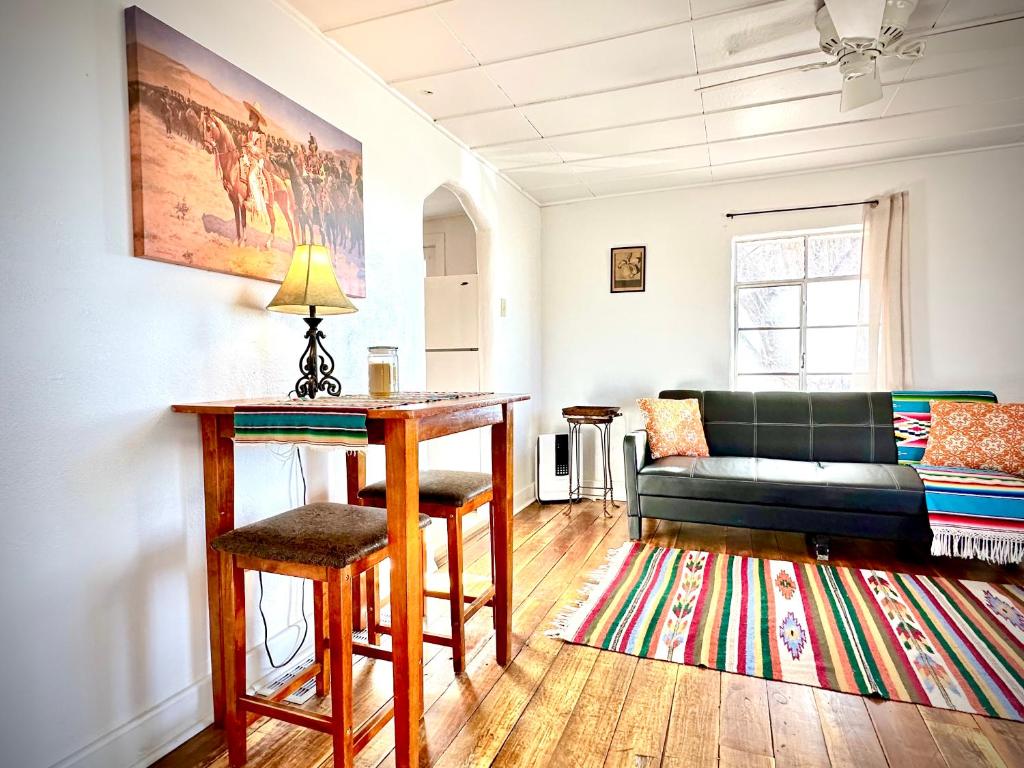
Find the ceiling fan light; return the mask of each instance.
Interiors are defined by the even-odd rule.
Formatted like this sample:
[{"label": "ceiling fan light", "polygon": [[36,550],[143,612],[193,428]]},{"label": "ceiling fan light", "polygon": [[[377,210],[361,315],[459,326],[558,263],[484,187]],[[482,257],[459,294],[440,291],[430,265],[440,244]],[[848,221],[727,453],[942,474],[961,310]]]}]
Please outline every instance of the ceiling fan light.
[{"label": "ceiling fan light", "polygon": [[877,70],[877,64],[873,55],[861,54],[847,56],[840,65],[840,69],[843,79],[840,106],[840,112],[846,112],[877,101],[883,97],[881,82]]}]

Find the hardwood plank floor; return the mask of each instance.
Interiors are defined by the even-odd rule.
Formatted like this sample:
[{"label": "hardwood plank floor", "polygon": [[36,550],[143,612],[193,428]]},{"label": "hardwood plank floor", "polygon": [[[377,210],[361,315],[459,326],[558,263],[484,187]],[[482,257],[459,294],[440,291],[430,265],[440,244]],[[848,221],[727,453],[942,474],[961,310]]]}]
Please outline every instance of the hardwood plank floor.
[{"label": "hardwood plank floor", "polygon": [[[586,503],[565,516],[557,505],[529,507],[514,518],[514,547],[513,662],[504,670],[496,664],[490,609],[484,609],[467,624],[466,675],[453,676],[450,649],[427,645],[424,654],[424,703],[422,766],[553,766],[569,768],[612,766],[683,768],[801,766],[932,768],[968,766],[1024,766],[1024,725],[896,702],[882,702],[851,695],[645,659],[562,643],[546,634],[559,612],[577,596],[589,573],[603,563],[608,549],[627,540],[623,506],[607,520],[596,503]],[[661,545],[778,559],[811,560],[801,535],[644,520],[644,539]],[[952,560],[902,560],[892,544],[834,539],[831,558],[836,565],[863,566],[990,581],[1024,583],[1021,571]],[[249,765],[288,768],[331,768],[331,740],[322,734],[262,718],[249,730]],[[361,659],[353,671],[355,717],[362,720],[387,705],[391,695],[391,671],[388,663]],[[223,732],[210,727],[155,764],[161,768],[228,767]],[[360,768],[394,767],[393,731],[389,724],[355,759]],[[466,544],[467,577],[477,582],[489,575],[488,537],[482,534]],[[428,623],[444,633],[447,607],[440,601],[428,600]],[[308,708],[329,712],[329,701],[313,699]]]}]

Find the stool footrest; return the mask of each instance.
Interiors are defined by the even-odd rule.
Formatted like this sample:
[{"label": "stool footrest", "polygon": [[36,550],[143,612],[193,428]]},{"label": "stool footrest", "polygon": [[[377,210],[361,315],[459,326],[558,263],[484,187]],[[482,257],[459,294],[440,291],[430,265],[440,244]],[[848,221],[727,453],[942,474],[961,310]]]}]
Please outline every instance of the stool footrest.
[{"label": "stool footrest", "polygon": [[468,620],[483,607],[487,605],[493,605],[495,593],[494,587],[492,585],[479,596],[466,601],[470,603],[464,612],[464,619]]},{"label": "stool footrest", "polygon": [[394,715],[393,703],[389,702],[381,707],[362,724],[356,731],[353,736],[354,746],[354,751],[358,752],[380,731],[393,719]]},{"label": "stool footrest", "polygon": [[[264,700],[253,696],[246,695],[238,698],[239,707],[260,716],[265,716],[330,734],[333,724],[333,717],[301,709],[293,705]],[[394,716],[393,704],[389,702],[368,718],[353,734],[354,747],[357,752],[370,741]]]},{"label": "stool footrest", "polygon": [[[428,597],[448,601],[452,600],[449,592],[441,590],[432,590],[424,589],[424,594]],[[487,596],[487,600],[492,600],[494,595],[494,588],[492,584],[484,591],[483,595]],[[480,599],[479,596],[464,595],[463,599],[466,604],[471,604]]]},{"label": "stool footrest", "polygon": [[370,658],[386,661],[392,661],[392,652],[386,649],[377,646],[356,641],[352,642],[353,653]]},{"label": "stool footrest", "polygon": [[[446,636],[424,631],[423,634],[423,640],[427,643],[449,647],[452,647],[453,640],[450,636]],[[390,635],[393,628],[389,625],[377,624],[376,631],[381,634],[385,634]]]},{"label": "stool footrest", "polygon": [[331,732],[333,720],[330,716],[314,713],[283,702],[274,702],[247,695],[238,697],[238,705],[243,709],[262,716],[266,716],[300,726],[327,733]]},{"label": "stool footrest", "polygon": [[322,671],[322,665],[316,662],[301,672],[286,685],[269,697],[269,701],[279,702],[286,698],[300,688],[311,679]]}]

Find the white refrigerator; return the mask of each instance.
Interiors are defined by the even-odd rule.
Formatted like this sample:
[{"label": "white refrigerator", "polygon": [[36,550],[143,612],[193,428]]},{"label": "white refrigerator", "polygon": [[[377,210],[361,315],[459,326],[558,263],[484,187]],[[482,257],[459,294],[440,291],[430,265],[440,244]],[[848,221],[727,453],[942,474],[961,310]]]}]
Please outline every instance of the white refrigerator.
[{"label": "white refrigerator", "polygon": [[[429,391],[481,391],[481,367],[479,343],[479,296],[477,275],[425,277],[426,363],[426,384]],[[429,468],[485,471],[481,429],[429,441],[425,445],[425,459]]]}]

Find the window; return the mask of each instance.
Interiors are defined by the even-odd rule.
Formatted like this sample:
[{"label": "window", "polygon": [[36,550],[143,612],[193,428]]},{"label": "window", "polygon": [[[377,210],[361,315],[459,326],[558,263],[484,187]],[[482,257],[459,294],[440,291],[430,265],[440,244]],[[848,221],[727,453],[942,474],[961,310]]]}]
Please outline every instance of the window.
[{"label": "window", "polygon": [[867,285],[861,281],[861,257],[862,227],[852,227],[736,238],[733,243],[734,293],[734,327],[733,364],[735,388],[749,390],[845,391],[855,388],[855,375],[866,370],[867,331],[866,327]]}]

